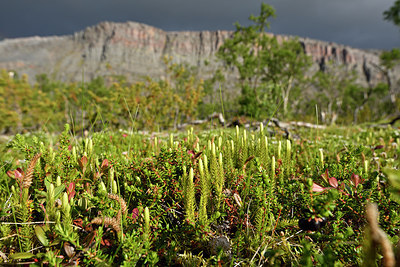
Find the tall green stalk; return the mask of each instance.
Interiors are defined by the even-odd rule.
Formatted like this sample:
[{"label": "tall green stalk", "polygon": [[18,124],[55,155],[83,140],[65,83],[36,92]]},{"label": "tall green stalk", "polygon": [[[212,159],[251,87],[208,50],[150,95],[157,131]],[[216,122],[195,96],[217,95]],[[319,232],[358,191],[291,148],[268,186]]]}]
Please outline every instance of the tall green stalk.
[{"label": "tall green stalk", "polygon": [[195,190],[193,182],[194,176],[193,168],[191,168],[189,172],[189,176],[187,178],[186,184],[186,188],[185,192],[186,192],[185,198],[186,218],[190,223],[194,223],[195,221]]}]

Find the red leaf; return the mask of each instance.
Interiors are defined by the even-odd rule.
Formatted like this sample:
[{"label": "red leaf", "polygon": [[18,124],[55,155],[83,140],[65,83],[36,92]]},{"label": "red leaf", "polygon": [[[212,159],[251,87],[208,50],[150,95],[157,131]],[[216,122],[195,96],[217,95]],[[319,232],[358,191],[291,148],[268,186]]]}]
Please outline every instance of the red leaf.
[{"label": "red leaf", "polygon": [[104,169],[108,167],[109,166],[109,162],[108,159],[104,159],[101,165],[101,169]]},{"label": "red leaf", "polygon": [[101,245],[108,246],[106,247],[111,247],[112,245],[111,241],[108,239],[101,239]]},{"label": "red leaf", "polygon": [[80,218],[73,220],[73,224],[82,228],[83,228],[83,220]]},{"label": "red leaf", "polygon": [[23,177],[25,175],[23,170],[21,168],[17,168],[14,172],[15,176],[15,178],[19,178],[18,179]]},{"label": "red leaf", "polygon": [[337,188],[338,186],[338,182],[336,178],[334,177],[330,177],[329,179],[329,183],[332,187]]},{"label": "red leaf", "polygon": [[67,190],[68,197],[68,201],[70,201],[75,195],[76,194],[75,189],[75,183],[73,182],[71,182],[68,187]]},{"label": "red leaf", "polygon": [[189,150],[187,151],[188,155],[190,155],[191,158],[194,158],[195,154],[195,152],[191,150]]},{"label": "red leaf", "polygon": [[[9,176],[18,180],[20,182],[22,182],[23,178],[25,174],[23,173],[25,172],[21,170],[23,169],[18,168],[15,170],[10,172],[10,173],[8,172],[7,171],[8,176]],[[11,173],[11,176],[10,175]]]},{"label": "red leaf", "polygon": [[74,191],[75,187],[75,183],[74,182],[70,182],[69,186],[68,184],[67,192],[71,192]]},{"label": "red leaf", "polygon": [[351,180],[355,186],[356,187],[361,183],[363,182],[363,179],[360,178],[360,176],[353,173],[351,177]]},{"label": "red leaf", "polygon": [[14,171],[9,170],[8,172],[7,170],[7,175],[11,178],[15,178]]},{"label": "red leaf", "polygon": [[82,173],[85,173],[85,171],[88,160],[86,156],[83,156],[78,162],[79,165],[82,171]]},{"label": "red leaf", "polygon": [[323,187],[315,183],[313,183],[312,190],[314,192],[321,192],[325,190],[326,188]]},{"label": "red leaf", "polygon": [[91,187],[89,182],[86,182],[85,185],[86,193],[87,191],[90,195],[91,193]]},{"label": "red leaf", "polygon": [[85,156],[83,156],[80,161],[82,165],[82,166],[86,166],[88,161],[87,157]]},{"label": "red leaf", "polygon": [[132,212],[132,219],[134,219],[138,217],[139,213],[139,212],[138,208],[134,208]]},{"label": "red leaf", "polygon": [[326,181],[330,180],[329,179],[329,176],[328,169],[326,169],[325,173],[324,173],[320,176]]}]

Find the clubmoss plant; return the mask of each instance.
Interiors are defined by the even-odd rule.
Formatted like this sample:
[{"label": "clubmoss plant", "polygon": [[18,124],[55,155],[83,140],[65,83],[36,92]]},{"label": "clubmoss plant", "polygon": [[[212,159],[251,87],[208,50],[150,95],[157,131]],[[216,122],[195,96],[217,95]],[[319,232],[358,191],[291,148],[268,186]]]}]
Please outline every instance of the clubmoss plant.
[{"label": "clubmoss plant", "polygon": [[193,168],[190,168],[189,174],[186,179],[185,183],[186,187],[185,192],[186,193],[185,198],[186,218],[190,223],[194,223],[195,221],[195,190],[193,181],[194,179],[194,175]]},{"label": "clubmoss plant", "polygon": [[324,166],[324,156],[323,149],[321,148],[319,148],[319,156],[321,168],[325,167]]},{"label": "clubmoss plant", "polygon": [[[14,202],[13,207],[16,221],[20,222],[27,223],[32,221],[32,216],[33,206],[32,200],[30,200],[29,190],[32,184],[33,180],[33,176],[36,164],[42,154],[38,153],[31,160],[25,173],[21,170],[15,170],[13,175],[11,171],[7,173],[10,177],[14,176],[19,184],[20,188],[19,195],[14,188],[12,191],[14,196]],[[22,246],[23,251],[27,251],[32,249],[32,238],[34,234],[33,230],[33,226],[28,224],[22,224],[19,230],[21,236],[19,236]]]},{"label": "clubmoss plant", "polygon": [[[373,129],[354,128],[348,129],[337,128],[321,130],[318,142],[313,142],[314,132],[298,130],[302,140],[288,141],[279,135],[267,138],[264,133],[265,129],[260,126],[260,131],[227,129],[195,134],[194,130],[187,133],[177,132],[172,143],[167,136],[160,135],[156,151],[153,136],[118,132],[93,133],[93,150],[89,153],[90,142],[83,137],[71,137],[71,133],[65,132],[47,142],[44,137],[21,136],[15,147],[11,146],[12,155],[0,155],[3,186],[0,192],[0,249],[6,256],[9,264],[28,264],[34,259],[44,262],[63,264],[108,265],[155,265],[171,266],[182,264],[182,255],[186,252],[204,260],[209,265],[250,264],[259,265],[281,265],[309,263],[319,265],[361,265],[364,230],[368,220],[364,211],[368,201],[377,203],[379,210],[379,228],[385,232],[391,243],[396,243],[399,233],[400,217],[396,212],[399,208],[397,193],[397,172],[385,171],[400,168],[397,156],[399,149],[390,145],[398,136],[397,129],[388,129],[374,134],[376,143],[365,144],[365,139]],[[25,185],[30,184],[26,208],[30,217],[21,220],[21,199],[24,188],[22,165],[29,169],[30,163],[16,158],[33,159],[39,150],[42,154],[33,169],[32,182],[25,181]],[[208,249],[211,240],[223,239],[229,237],[229,256]],[[378,243],[374,264],[381,264],[383,253]],[[322,167],[319,148],[323,149],[324,169]],[[381,169],[377,169],[373,157],[380,161]],[[366,174],[364,162],[371,163]],[[54,141],[55,147],[51,153],[49,148]],[[372,240],[366,235],[366,243]],[[280,159],[278,153],[281,140]],[[77,160],[73,156],[74,146]]]},{"label": "clubmoss plant", "polygon": [[204,165],[202,159],[199,159],[199,168],[200,176],[201,194],[199,206],[199,221],[204,224],[208,223],[207,222],[207,217],[208,219],[207,212],[208,201],[210,194],[210,190],[208,172],[206,174]]},{"label": "clubmoss plant", "polygon": [[223,160],[222,153],[219,153],[217,169],[216,186],[216,191],[218,200],[217,209],[221,204],[221,200],[222,192],[224,187],[225,181],[224,171],[223,164]]},{"label": "clubmoss plant", "polygon": [[143,234],[143,241],[144,243],[148,243],[150,238],[150,215],[149,208],[147,207],[145,207],[144,212],[144,217]]},{"label": "clubmoss plant", "polygon": [[290,140],[286,140],[286,155],[288,160],[291,160],[291,142]]},{"label": "clubmoss plant", "polygon": [[158,140],[157,136],[155,137],[154,138],[154,149],[153,153],[156,154],[158,153]]},{"label": "clubmoss plant", "polygon": [[365,175],[368,175],[369,165],[369,164],[368,160],[364,160],[363,162],[364,170]]},{"label": "clubmoss plant", "polygon": [[279,139],[278,143],[277,154],[277,159],[281,159],[281,153],[282,147],[282,143]]},{"label": "clubmoss plant", "polygon": [[275,156],[272,156],[271,161],[271,176],[274,181],[275,179],[276,168],[275,165]]},{"label": "clubmoss plant", "polygon": [[169,139],[169,148],[173,148],[174,146],[174,135],[171,133],[170,132]]}]

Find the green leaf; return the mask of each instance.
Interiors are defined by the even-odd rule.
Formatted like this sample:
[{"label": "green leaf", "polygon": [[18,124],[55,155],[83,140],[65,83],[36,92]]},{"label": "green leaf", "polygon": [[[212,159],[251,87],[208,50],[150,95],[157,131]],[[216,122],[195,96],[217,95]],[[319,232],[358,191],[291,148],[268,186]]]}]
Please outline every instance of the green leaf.
[{"label": "green leaf", "polygon": [[62,185],[59,186],[55,188],[55,198],[59,198],[57,197],[64,191],[65,187],[66,186],[62,184]]},{"label": "green leaf", "polygon": [[49,227],[46,225],[44,226],[36,226],[35,228],[35,232],[38,239],[44,246],[49,246],[49,240],[46,235],[46,229],[47,231]]},{"label": "green leaf", "polygon": [[34,189],[37,194],[43,197],[47,197],[47,192],[43,191],[39,191],[38,189]]},{"label": "green leaf", "polygon": [[16,260],[20,260],[33,258],[36,255],[28,252],[21,252],[19,253],[15,253],[11,255],[10,256],[11,259]]}]

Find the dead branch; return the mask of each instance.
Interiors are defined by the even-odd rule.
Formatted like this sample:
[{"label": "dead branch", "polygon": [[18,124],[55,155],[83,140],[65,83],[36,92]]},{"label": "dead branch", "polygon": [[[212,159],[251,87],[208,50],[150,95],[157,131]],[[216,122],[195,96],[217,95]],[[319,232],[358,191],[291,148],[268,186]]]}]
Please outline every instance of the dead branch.
[{"label": "dead branch", "polygon": [[366,218],[368,222],[371,237],[372,245],[375,248],[380,245],[383,256],[382,262],[383,266],[388,267],[395,266],[395,258],[392,247],[391,243],[388,238],[386,234],[379,226],[378,222],[379,214],[378,209],[376,203],[368,203],[366,210]]}]

